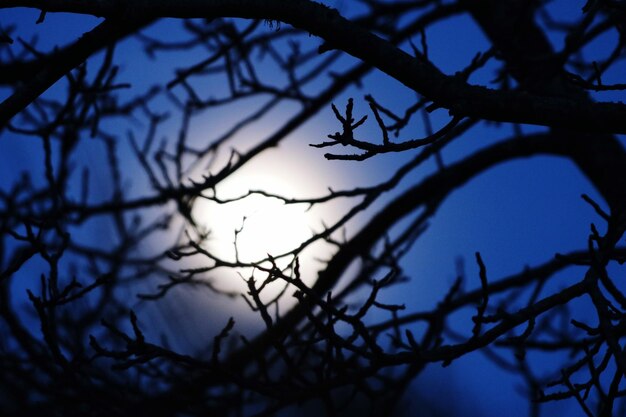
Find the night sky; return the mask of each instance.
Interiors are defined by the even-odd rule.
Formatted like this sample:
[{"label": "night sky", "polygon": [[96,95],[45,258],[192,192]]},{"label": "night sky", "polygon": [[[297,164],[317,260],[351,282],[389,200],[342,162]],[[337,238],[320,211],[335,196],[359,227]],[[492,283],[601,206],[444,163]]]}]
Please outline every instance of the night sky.
[{"label": "night sky", "polygon": [[[585,193],[603,205],[603,200],[571,162],[554,156],[538,156],[500,164],[471,180],[443,203],[402,264],[411,282],[385,290],[381,300],[407,306],[407,312],[426,310],[439,303],[459,273],[465,275],[464,289],[474,289],[480,286],[474,254],[479,250],[491,279],[498,279],[550,260],[555,254],[585,249],[591,223],[604,227],[593,208],[580,197]],[[341,129],[329,105],[295,131],[280,146],[263,153],[217,189],[225,197],[244,193],[247,188],[262,188],[309,198],[325,194],[327,186],[337,190],[380,183],[420,151],[378,156],[362,162],[325,160],[325,150],[308,146],[326,140],[326,135]],[[402,407],[408,415],[496,415],[503,413],[511,417],[526,416],[528,408],[521,379],[498,368],[482,352],[474,352],[445,368],[433,363],[416,380]],[[241,333],[254,334],[260,327],[260,319],[251,314],[243,302],[220,298],[208,292],[182,289],[175,292],[162,307],[133,299],[132,304],[143,323],[159,323],[159,332],[166,334],[175,348],[192,351],[210,339],[230,315],[236,315]],[[120,97],[130,96],[171,80],[182,63],[200,61],[202,51],[171,52],[158,50],[153,58],[147,57],[139,41],[132,38],[118,44],[114,57],[120,67],[117,82],[129,83],[132,88],[119,90]],[[468,16],[455,16],[428,28],[426,35],[430,59],[447,75],[463,69],[477,52],[485,52],[490,44]],[[37,45],[42,50],[67,43],[94,26],[99,18],[48,13],[44,24],[35,24],[39,13],[31,10],[11,9],[0,11],[1,25],[16,24],[13,36],[29,41],[38,36]],[[23,171],[29,172],[35,182],[44,180],[41,142],[5,131],[0,136],[0,186],[4,191],[12,187]],[[364,95],[371,94],[382,104],[399,112],[416,101],[416,94],[376,69],[364,78],[362,87],[352,86],[332,100],[340,110],[354,97],[356,117],[370,113]],[[232,257],[232,233],[248,208],[255,213],[282,211],[281,207],[255,203],[224,211],[205,201],[193,209],[197,220],[217,232],[211,243],[213,249]],[[117,151],[127,192],[136,196],[150,194],[149,183],[128,143],[129,132],[141,138],[146,127],[141,120],[120,123]],[[83,140],[73,162],[76,170],[90,167],[91,201],[106,200],[112,190],[101,141]],[[189,129],[190,142],[201,147],[227,129],[235,120],[258,104],[254,99],[193,119]],[[515,134],[512,128],[482,123],[447,147],[440,156],[444,164],[450,164],[492,143]],[[292,234],[305,222],[299,236],[309,236],[311,230],[321,230],[323,218],[335,219],[350,206],[350,200],[345,199],[305,213],[306,206],[295,207],[294,221],[285,233]],[[250,128],[239,133],[232,146],[243,151],[270,133],[297,110],[281,104]],[[413,184],[439,169],[433,158],[405,178],[398,187],[346,226],[346,234],[353,235],[376,209]],[[73,236],[88,244],[99,244],[116,239],[106,221],[95,220],[71,232]],[[36,286],[42,265],[35,259],[26,266],[19,281],[14,281],[15,302],[28,306],[25,290]],[[142,32],[155,38],[166,34],[170,40],[185,36],[178,21],[166,18]],[[584,0],[552,1],[550,12],[561,19],[578,19]],[[320,244],[305,253],[307,279],[313,280],[321,259],[328,258],[329,246]],[[617,40],[603,35],[582,52],[588,60],[606,56]],[[178,240],[174,227],[143,245],[143,254],[163,251],[163,243]],[[574,400],[546,406],[544,415],[583,415]],[[546,288],[556,290],[580,278],[582,268],[567,268]],[[174,111],[172,117],[160,127],[158,138],[175,138],[181,118]],[[217,97],[226,92],[223,80],[201,79],[197,87]],[[377,142],[381,133],[371,117],[357,132],[365,139]],[[327,2],[348,17],[359,15],[360,6],[354,1]],[[473,83],[490,86],[495,77],[489,64],[469,80]],[[535,357],[548,374],[558,372],[559,359],[546,354]],[[424,124],[417,120],[402,135],[415,138],[424,134]],[[452,317],[451,327],[460,331],[470,325],[467,314]],[[435,129],[450,120],[445,110],[437,110],[431,116]],[[334,69],[343,70],[357,62],[353,57],[341,56]],[[603,76],[606,84],[626,69],[622,63]],[[154,108],[167,112],[172,102],[163,96],[155,101]],[[63,80],[46,92],[43,97],[54,97],[66,88]],[[604,93],[595,96],[602,101],[620,100],[624,93]],[[583,300],[572,304],[583,318],[590,305]],[[385,311],[367,317],[372,324],[390,318]],[[261,64],[257,71],[269,80],[273,70],[270,65]],[[549,31],[554,48],[560,49],[565,39]],[[303,47],[320,44],[317,38],[300,37]],[[129,292],[149,291],[154,286],[149,282],[142,286],[128,288]],[[323,79],[304,88],[312,93],[324,87]],[[200,176],[212,168],[198,165],[189,176]],[[242,283],[231,277],[235,284],[221,283],[224,288],[240,290]],[[88,68],[103,60],[103,52],[91,57]],[[542,127],[522,126],[522,132],[545,131]],[[259,32],[277,30],[266,24],[259,27]],[[11,91],[1,88],[0,98],[6,97]],[[22,52],[18,41],[10,48]],[[157,209],[144,215],[159,216]],[[283,211],[274,221],[287,218]],[[401,48],[411,51],[407,42]]]}]

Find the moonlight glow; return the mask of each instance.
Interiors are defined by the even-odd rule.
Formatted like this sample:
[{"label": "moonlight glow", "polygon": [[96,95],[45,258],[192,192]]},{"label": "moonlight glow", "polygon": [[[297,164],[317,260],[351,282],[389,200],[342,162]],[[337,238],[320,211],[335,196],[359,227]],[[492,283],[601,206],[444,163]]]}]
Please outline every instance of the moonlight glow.
[{"label": "moonlight glow", "polygon": [[[307,204],[286,204],[279,199],[260,195],[251,195],[243,199],[223,204],[207,201],[199,201],[194,210],[195,217],[210,233],[207,243],[209,251],[228,261],[238,260],[242,262],[254,262],[267,258],[267,255],[277,256],[293,250],[312,235],[311,224],[313,220],[306,210]],[[249,189],[271,189],[273,193],[281,195],[293,195],[297,185],[289,182],[273,173],[262,173],[253,175],[239,175],[229,181],[223,194],[218,189],[218,197],[223,198],[244,195]]]},{"label": "moonlight glow", "polygon": [[[296,142],[292,147],[285,145],[275,152],[269,152],[249,163],[216,187],[215,192],[205,196],[229,202],[219,203],[208,198],[198,198],[194,204],[192,216],[200,228],[208,232],[208,237],[202,246],[212,255],[224,261],[252,265],[268,259],[268,254],[275,258],[278,266],[286,267],[294,261],[293,254],[278,258],[299,248],[306,241],[339,219],[347,208],[344,200],[312,207],[307,203],[287,204],[281,199],[253,193],[239,200],[251,191],[262,190],[272,195],[301,199],[306,199],[327,195],[329,184],[345,178],[323,159],[297,149]],[[203,277],[218,289],[236,293],[247,293],[248,289],[244,280],[252,276],[260,283],[267,275],[255,268],[240,267],[215,269]],[[322,239],[312,243],[297,254],[300,262],[300,277],[304,282],[313,285],[320,267],[336,247]],[[277,295],[285,286],[284,281],[277,281],[264,287],[261,297],[268,300]],[[281,305],[289,306],[295,299],[288,296],[281,300]],[[202,267],[213,261],[200,258],[195,266]]]}]

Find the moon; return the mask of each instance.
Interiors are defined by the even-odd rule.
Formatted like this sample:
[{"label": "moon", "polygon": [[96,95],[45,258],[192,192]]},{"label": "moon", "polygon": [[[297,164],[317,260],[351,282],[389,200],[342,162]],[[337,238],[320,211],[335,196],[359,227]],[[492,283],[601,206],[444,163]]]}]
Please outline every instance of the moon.
[{"label": "moon", "polygon": [[[221,204],[208,201],[196,210],[196,215],[210,231],[208,247],[215,255],[231,262],[254,263],[267,258],[268,254],[275,257],[293,250],[313,235],[312,224],[314,219],[307,212],[308,204],[285,204],[281,199],[254,194],[239,200]],[[218,191],[219,199],[226,199],[246,195],[250,189],[270,191],[274,194],[288,197],[294,195],[297,190],[294,184],[270,171],[260,173],[239,175],[227,180]],[[226,193],[221,193],[221,189],[226,189]]]},{"label": "moon", "polygon": [[[341,212],[336,204],[326,204],[312,207],[307,203],[286,204],[282,199],[252,193],[244,198],[222,204],[210,199],[198,199],[194,205],[192,214],[197,223],[210,233],[203,246],[213,255],[227,262],[247,264],[256,264],[268,258],[268,254],[275,258],[299,248],[301,244],[323,229],[323,224],[336,220]],[[220,200],[230,200],[247,195],[250,190],[258,190],[288,198],[312,198],[328,192],[327,186],[335,172],[319,168],[320,162],[284,148],[266,158],[244,167],[217,185],[214,195]],[[230,292],[244,293],[248,291],[245,279],[253,276],[260,282],[267,276],[253,267],[223,268],[207,274],[213,285],[218,289]],[[320,260],[328,256],[332,247],[326,241],[317,241],[299,253],[301,279],[308,284],[313,282],[321,265]],[[263,299],[270,299],[278,294],[285,286],[285,282],[276,282],[265,287],[261,295]],[[277,265],[283,268],[293,261],[293,254],[276,260]]]}]

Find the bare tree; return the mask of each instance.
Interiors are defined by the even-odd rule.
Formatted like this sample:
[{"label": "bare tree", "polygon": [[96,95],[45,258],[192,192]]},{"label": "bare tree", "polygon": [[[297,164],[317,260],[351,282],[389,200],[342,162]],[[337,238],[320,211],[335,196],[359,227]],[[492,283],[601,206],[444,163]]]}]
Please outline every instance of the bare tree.
[{"label": "bare tree", "polygon": [[[0,120],[3,172],[0,194],[0,408],[5,415],[273,415],[297,406],[318,407],[329,415],[345,415],[362,403],[372,415],[392,415],[411,383],[427,369],[482,351],[498,366],[525,380],[530,416],[540,416],[546,402],[577,402],[582,416],[624,415],[626,297],[622,279],[626,249],[621,243],[626,225],[626,153],[618,135],[626,133],[626,104],[612,101],[623,96],[626,3],[620,0],[590,0],[559,5],[576,17],[553,15],[554,3],[547,0],[364,0],[340,3],[340,11],[309,0],[125,0],[3,0],[0,4]],[[572,162],[600,197],[582,196],[596,214],[588,236],[572,253],[553,247],[546,260],[503,277],[490,272],[499,259],[484,259],[478,251],[467,274],[459,261],[456,279],[432,305],[414,305],[385,295],[415,285],[414,247],[446,200],[498,164],[538,155],[552,155]],[[347,165],[362,177],[326,185],[320,172],[306,172],[311,182],[296,182],[297,195],[268,187],[233,190],[232,181],[250,167],[262,174],[257,162],[314,120],[316,139],[288,143],[324,156],[330,166]],[[247,201],[273,201],[320,215],[319,225],[285,248],[263,253],[276,231],[271,229],[253,237],[261,254],[246,252],[242,241],[251,226],[249,218],[230,228],[228,244],[217,242],[214,231],[228,211]],[[454,73],[444,74],[432,56],[437,53],[427,35],[432,28],[464,17],[485,37],[488,45]],[[394,100],[374,84],[382,79],[401,83],[408,97]],[[304,159],[292,164],[280,152],[275,161],[292,175],[306,168]],[[375,180],[358,170],[384,160]],[[472,139],[474,145],[459,158],[453,148]],[[23,27],[38,12],[36,36]],[[61,32],[66,43],[55,45],[44,37]],[[74,35],[69,20],[92,29]],[[201,303],[192,315],[180,303]],[[441,265],[440,281],[454,265]],[[548,373],[542,355],[554,358]]]}]

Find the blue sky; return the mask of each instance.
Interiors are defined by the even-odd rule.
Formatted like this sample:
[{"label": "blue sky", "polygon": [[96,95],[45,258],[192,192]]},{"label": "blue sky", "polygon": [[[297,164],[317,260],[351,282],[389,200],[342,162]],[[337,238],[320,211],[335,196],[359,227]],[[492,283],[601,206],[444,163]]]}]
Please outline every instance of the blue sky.
[{"label": "blue sky", "polygon": [[[427,231],[403,262],[412,282],[383,292],[383,299],[395,303],[405,303],[412,312],[430,308],[442,299],[455,278],[458,260],[463,258],[468,290],[479,286],[478,269],[474,261],[474,253],[479,250],[486,264],[490,278],[496,279],[549,260],[557,253],[585,248],[591,222],[601,224],[594,210],[579,197],[584,192],[601,203],[600,197],[570,161],[546,156],[509,162],[481,174],[447,199],[433,218]],[[339,189],[378,183],[392,175],[396,168],[412,157],[412,153],[376,157],[362,163],[326,161],[323,152],[307,145],[323,141],[327,134],[340,129],[330,108],[326,108],[291,135],[279,148],[257,158],[241,174],[246,185],[272,187],[271,181],[255,183],[255,172],[274,170],[272,175],[297,182],[296,191],[305,196],[322,195],[327,186]],[[450,406],[448,398],[455,397],[453,408],[466,408],[462,415],[494,415],[504,413],[511,417],[524,416],[527,412],[527,400],[516,392],[521,382],[496,367],[479,353],[473,353],[443,370],[435,363],[414,384],[416,398],[409,407],[420,408],[420,401],[431,401],[433,408]],[[476,53],[487,51],[488,44],[481,32],[467,16],[450,18],[426,30],[430,59],[448,75],[465,67]],[[131,91],[120,91],[121,95],[144,91],[154,82],[168,82],[183,62],[201,60],[201,52],[158,53],[154,61],[145,57],[137,41],[129,40],[117,47],[116,56],[120,66],[119,81],[132,83]],[[23,10],[0,11],[0,22],[17,24],[16,34],[28,40],[38,33],[41,50],[64,44],[95,25],[99,19],[50,13],[42,25],[34,25],[39,13]],[[192,339],[200,327],[206,329],[206,340],[210,340],[219,324],[202,322],[203,309],[228,311],[229,302],[204,293],[201,297],[181,292],[185,304],[173,303],[158,311],[145,307],[144,321],[156,320],[157,315],[175,317],[174,322],[185,322],[172,338]],[[11,187],[22,169],[42,181],[42,155],[39,142],[3,131],[0,140],[0,188]],[[363,88],[351,87],[333,101],[342,109],[350,96],[355,98],[355,115],[369,113],[363,95],[371,94],[385,106],[401,111],[415,100],[415,94],[383,74],[374,71],[364,79]],[[472,130],[443,151],[442,160],[449,165],[470,153],[511,134],[512,130],[482,126]],[[88,164],[92,169],[92,183],[97,192],[93,201],[105,198],[111,187],[102,156],[103,146],[97,141],[83,141],[76,166]],[[200,145],[226,128],[232,120],[247,110],[245,103],[194,121],[189,134]],[[140,175],[138,163],[130,151],[125,132],[120,132],[118,150],[129,192],[138,195],[149,193],[147,179]],[[244,149],[252,142],[272,132],[278,121],[295,110],[283,105],[238,137],[237,145]],[[79,238],[92,243],[115,238],[106,224],[96,221],[75,232]],[[585,1],[555,1],[550,8],[553,15],[575,20]],[[583,52],[592,58],[605,56],[616,40],[607,35],[599,39]],[[145,31],[154,35],[182,36],[177,20],[165,20]],[[406,178],[397,190],[403,190],[436,170],[435,162],[429,161]],[[547,407],[545,415],[556,413],[574,416],[581,412],[574,403]],[[217,95],[224,91],[223,81],[203,80],[197,85]],[[365,138],[376,140],[379,132],[371,119],[359,132]],[[579,278],[579,271],[572,270],[560,277],[553,289]],[[173,137],[178,126],[174,117],[160,132],[161,137]],[[494,75],[488,69],[470,80],[488,86]],[[343,1],[337,6],[348,16],[359,12],[352,1]],[[440,110],[433,113],[433,122],[437,127],[447,121],[446,111]],[[343,201],[318,215],[332,216],[348,206]],[[406,132],[406,136],[420,136],[424,132],[418,122]],[[366,219],[364,214],[347,228],[353,234]],[[35,283],[25,279],[15,286],[18,293]],[[601,100],[619,100],[619,92],[600,95]],[[561,37],[552,34],[551,41],[558,50],[564,42]],[[138,122],[124,129],[140,133],[145,126]],[[64,88],[62,81],[45,94],[53,96]],[[340,69],[356,62],[352,57],[341,58]],[[555,358],[540,358],[548,373]],[[365,214],[370,214],[395,195],[391,194]],[[615,71],[604,76],[606,84],[618,76]],[[168,101],[162,98],[157,105],[167,111]],[[261,67],[261,73],[270,78],[272,69]],[[159,251],[159,243],[152,242],[147,250]],[[374,322],[388,318],[382,314],[370,318]],[[313,228],[321,226],[317,220],[308,218]],[[100,53],[89,63],[94,66],[102,57]],[[524,132],[542,130],[536,127],[523,127]],[[252,328],[253,319],[241,319]],[[32,271],[42,267],[33,260]],[[314,83],[311,90],[322,88]],[[2,98],[9,92],[0,90]],[[231,312],[243,308],[239,304]]]}]

